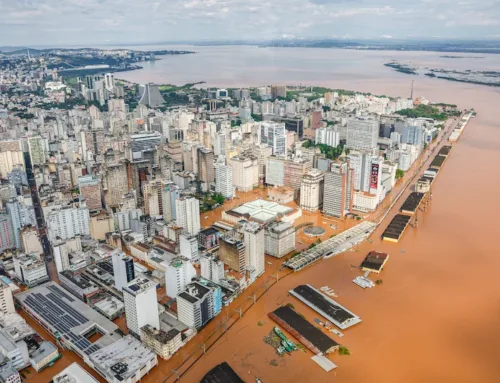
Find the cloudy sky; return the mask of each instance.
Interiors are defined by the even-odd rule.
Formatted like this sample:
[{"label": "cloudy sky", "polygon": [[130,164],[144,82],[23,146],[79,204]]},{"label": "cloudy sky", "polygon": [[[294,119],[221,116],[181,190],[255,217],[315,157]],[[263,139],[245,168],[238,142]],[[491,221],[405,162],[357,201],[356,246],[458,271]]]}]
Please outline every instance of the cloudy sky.
[{"label": "cloudy sky", "polygon": [[259,0],[27,0],[0,0],[0,45],[52,45],[134,43],[205,40],[300,38],[304,37],[341,38],[500,38],[500,0]]}]

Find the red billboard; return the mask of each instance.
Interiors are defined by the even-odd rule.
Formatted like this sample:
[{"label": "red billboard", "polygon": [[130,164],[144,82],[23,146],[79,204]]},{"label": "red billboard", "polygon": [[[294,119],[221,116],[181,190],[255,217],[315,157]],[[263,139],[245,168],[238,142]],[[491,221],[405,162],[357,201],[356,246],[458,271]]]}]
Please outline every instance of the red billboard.
[{"label": "red billboard", "polygon": [[379,164],[372,164],[371,167],[370,186],[371,189],[377,189],[378,185],[379,169]]}]

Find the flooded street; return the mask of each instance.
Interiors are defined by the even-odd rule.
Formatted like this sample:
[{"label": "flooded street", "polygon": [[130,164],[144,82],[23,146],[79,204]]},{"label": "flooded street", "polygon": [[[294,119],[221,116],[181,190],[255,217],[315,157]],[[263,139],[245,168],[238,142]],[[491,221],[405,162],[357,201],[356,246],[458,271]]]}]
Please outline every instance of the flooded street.
[{"label": "flooded street", "polygon": [[[188,382],[196,382],[214,365],[225,360],[245,379],[251,381],[257,376],[264,381],[345,382],[496,382],[500,380],[500,366],[497,362],[497,345],[500,338],[498,323],[500,312],[500,281],[496,275],[500,262],[497,246],[499,206],[495,203],[500,185],[500,126],[496,109],[500,102],[499,90],[482,87],[452,84],[448,87],[433,88],[425,84],[425,97],[456,103],[461,107],[475,107],[479,116],[470,122],[433,185],[433,198],[429,209],[419,217],[419,229],[408,228],[399,244],[380,242],[380,235],[403,201],[399,202],[372,237],[373,243],[366,242],[355,252],[348,252],[314,265],[283,280],[272,288],[228,333],[182,380]],[[292,356],[278,357],[273,349],[262,341],[274,324],[266,316],[281,303],[291,302],[311,322],[319,316],[297,300],[286,295],[288,290],[305,283],[318,287],[328,285],[338,293],[338,302],[361,317],[364,322],[344,332],[343,339],[329,333],[332,338],[350,349],[351,356],[334,355],[331,359],[340,367],[334,372],[326,373],[310,359],[311,353],[295,352]],[[363,290],[352,283],[352,279],[361,273],[349,265],[358,265],[370,250],[386,251],[391,257],[380,277],[384,284],[369,290]],[[374,80],[372,92],[380,92],[383,85]],[[279,362],[277,367],[270,365],[273,358]],[[264,326],[257,326],[258,321],[264,322]]]},{"label": "flooded street", "polygon": [[[474,108],[479,115],[470,122],[448,158],[432,187],[432,202],[425,213],[419,213],[419,228],[409,227],[399,243],[381,242],[380,236],[411,190],[406,192],[371,238],[353,250],[320,262],[297,273],[282,271],[278,282],[264,286],[264,281],[271,281],[279,269],[280,261],[266,257],[266,273],[202,330],[202,335],[189,343],[168,362],[161,361],[142,382],[151,383],[176,380],[174,371],[186,356],[193,354],[199,359],[181,378],[181,382],[199,382],[205,373],[224,360],[247,382],[254,382],[257,376],[264,382],[338,382],[413,383],[472,382],[495,383],[500,381],[500,367],[497,348],[500,341],[500,279],[497,275],[500,265],[498,245],[500,206],[497,202],[500,188],[500,89],[395,73],[380,65],[389,58],[413,58],[425,63],[437,53],[347,52],[348,59],[342,59],[343,50],[306,50],[312,61],[308,63],[303,49],[273,50],[282,54],[273,67],[260,66],[252,73],[241,76],[232,66],[245,63],[243,57],[231,64],[230,46],[216,56],[221,64],[216,71],[200,71],[197,65],[214,68],[195,55],[174,60],[195,60],[190,67],[177,63],[168,70],[178,72],[177,77],[158,69],[158,65],[168,66],[167,61],[158,61],[156,71],[145,70],[118,74],[132,81],[181,83],[205,80],[211,85],[230,86],[254,86],[274,81],[291,84],[299,83],[397,96],[409,95],[411,83],[415,79],[414,97],[423,96],[433,101],[457,104],[461,108]],[[329,358],[339,367],[334,371],[326,373],[310,359],[313,353],[302,351],[279,357],[274,349],[262,341],[275,324],[266,316],[280,305],[290,303],[311,322],[319,316],[296,299],[288,296],[288,290],[307,283],[315,287],[330,286],[338,295],[337,301],[363,319],[361,323],[345,331],[343,337],[328,333],[331,338],[349,348],[351,356],[334,355]],[[371,250],[389,253],[391,258],[378,278],[384,282],[372,289],[363,290],[351,281],[362,273],[355,268]],[[27,381],[44,382],[73,361],[85,365],[75,354],[66,352],[63,358],[50,368]],[[336,233],[321,214],[304,213],[295,224],[311,222],[326,229],[323,240]],[[223,207],[230,208],[266,195],[262,190],[243,194]],[[201,215],[201,225],[205,227],[220,219],[221,209]],[[299,233],[299,249],[306,248],[314,239]],[[201,341],[209,334],[214,334],[205,355],[201,351]],[[499,57],[488,59],[487,69],[500,70]],[[356,221],[348,220],[343,222],[334,221],[339,230],[352,226]],[[240,315],[234,310],[240,307],[249,308],[238,321],[226,320]],[[342,65],[324,69],[337,58]],[[253,304],[254,294],[265,294]],[[43,330],[41,336],[54,342]],[[352,61],[358,63],[353,68],[347,68]],[[285,60],[288,66],[279,67]]]},{"label": "flooded street", "polygon": [[[404,198],[395,207],[372,237],[373,243],[365,242],[356,251],[344,253],[285,278],[275,285],[182,377],[181,381],[197,382],[209,369],[226,360],[245,381],[253,382],[257,376],[264,382],[298,381],[305,382],[483,382],[492,383],[500,381],[497,347],[500,337],[500,280],[496,274],[500,264],[500,255],[497,247],[499,206],[496,202],[500,185],[500,126],[498,111],[500,103],[500,89],[404,75],[380,69],[377,65],[388,56],[399,58],[399,52],[364,52],[357,69],[364,66],[363,75],[354,76],[348,71],[341,70],[333,76],[325,70],[321,79],[311,75],[316,67],[311,64],[311,71],[297,77],[287,68],[270,70],[284,83],[305,83],[396,96],[409,94],[411,80],[415,80],[414,94],[438,102],[454,103],[463,108],[475,108],[479,115],[471,121],[450,155],[432,188],[433,198],[429,209],[419,216],[419,229],[409,227],[399,244],[380,242],[380,235],[399,208]],[[319,316],[297,300],[287,296],[288,290],[306,282],[317,287],[328,285],[338,293],[338,302],[361,317],[364,322],[346,331],[343,339],[329,333],[332,338],[350,349],[351,356],[334,355],[331,359],[339,366],[335,372],[326,373],[310,359],[311,352],[295,352],[290,356],[280,357],[262,340],[274,326],[266,315],[280,305],[289,302],[311,322]],[[352,283],[352,279],[361,273],[349,265],[358,265],[371,249],[389,253],[391,258],[380,277],[384,283],[370,290],[363,290]],[[212,84],[219,85],[255,86],[267,82],[256,77],[237,80],[234,72],[219,70],[213,74]],[[411,55],[423,61],[436,53],[401,53],[404,58]],[[138,71],[137,76],[152,81],[158,80],[146,71]],[[342,55],[342,50],[325,50],[324,55]],[[193,78],[193,73],[182,73],[183,78]],[[498,63],[488,65],[498,70]]]}]

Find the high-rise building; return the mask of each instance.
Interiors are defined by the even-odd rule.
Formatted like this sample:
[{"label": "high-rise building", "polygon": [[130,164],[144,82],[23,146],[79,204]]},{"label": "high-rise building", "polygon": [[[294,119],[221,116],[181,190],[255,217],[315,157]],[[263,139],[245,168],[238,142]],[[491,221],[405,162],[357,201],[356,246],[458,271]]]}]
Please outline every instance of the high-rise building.
[{"label": "high-rise building", "polygon": [[0,278],[0,313],[4,315],[10,313],[15,313],[15,308],[13,298],[12,290],[10,286],[4,279]]},{"label": "high-rise building", "polygon": [[247,269],[249,268],[254,269],[257,277],[263,274],[265,270],[265,259],[264,252],[265,254],[264,228],[256,222],[249,222],[244,225],[243,232],[243,239],[245,247],[245,253]]},{"label": "high-rise building", "polygon": [[16,247],[21,250],[22,249],[21,230],[24,227],[30,225],[36,227],[37,224],[36,219],[35,211],[33,206],[25,204],[21,196],[17,199],[13,199],[9,200],[6,204],[6,209],[11,218],[12,228],[14,233],[15,239]]},{"label": "high-rise building", "polygon": [[55,262],[57,272],[60,273],[70,269],[69,254],[67,245],[65,241],[56,241],[52,243],[54,263]]},{"label": "high-rise building", "polygon": [[297,159],[295,160],[289,160],[285,161],[284,172],[284,180],[283,185],[298,190],[301,186],[301,182],[304,175],[312,169],[312,163],[306,159]]},{"label": "high-rise building", "polygon": [[316,211],[323,208],[324,175],[323,172],[317,169],[313,169],[303,176],[301,184],[300,195],[300,207],[305,210],[312,211]]},{"label": "high-rise building", "polygon": [[162,191],[162,206],[163,210],[162,214],[165,221],[169,222],[176,219],[177,215],[176,214],[176,200],[181,197],[181,192],[180,187],[172,183],[165,185]]},{"label": "high-rise building", "polygon": [[206,190],[208,190],[208,185],[214,182],[215,178],[214,169],[214,152],[205,148],[198,148],[197,152],[198,162],[197,160],[198,165],[198,169],[199,179],[202,183],[206,184]]},{"label": "high-rise building", "polygon": [[175,201],[176,207],[176,220],[177,224],[185,229],[188,233],[193,235],[197,235],[200,230],[200,221],[199,200],[193,197],[181,197]]},{"label": "high-rise building", "polygon": [[115,83],[114,74],[112,73],[107,73],[106,75],[105,73],[104,81],[105,87],[109,92],[113,92],[113,88],[115,87]]},{"label": "high-rise building", "polygon": [[377,148],[377,143],[379,131],[379,121],[375,120],[350,118],[347,123],[347,135],[346,146],[351,149],[367,151],[371,151]]},{"label": "high-rise building", "polygon": [[32,287],[37,285],[48,281],[49,279],[47,268],[44,261],[40,260],[38,256],[21,254],[13,257],[14,269],[17,278],[24,284],[29,287]]},{"label": "high-rise building", "polygon": [[357,190],[363,192],[367,192],[371,194],[377,194],[380,187],[383,158],[379,156],[358,152],[352,152],[348,155],[350,168],[354,170],[353,175],[354,190]]},{"label": "high-rise building", "polygon": [[36,136],[28,138],[28,144],[30,156],[31,164],[34,165],[40,165],[45,163],[46,156],[45,141],[41,136]]},{"label": "high-rise building", "polygon": [[82,151],[84,158],[87,158],[87,153],[90,152],[95,156],[99,154],[103,154],[105,145],[104,134],[104,129],[94,129],[92,130],[83,130],[80,132],[81,136],[82,147]]},{"label": "high-rise building", "polygon": [[280,98],[286,98],[287,91],[287,87],[285,86],[278,85],[274,85],[272,86],[271,87],[271,97],[274,99],[279,97]]},{"label": "high-rise building", "polygon": [[227,199],[232,199],[235,194],[233,183],[232,172],[232,167],[223,163],[215,163],[215,189],[216,193],[220,193]]},{"label": "high-rise building", "polygon": [[219,314],[222,308],[222,295],[221,288],[215,285],[207,285],[195,282],[188,285],[185,291],[181,292],[177,297],[177,309],[179,322],[180,321],[191,328],[199,329],[204,326],[207,322],[218,314]]},{"label": "high-rise building", "polygon": [[262,184],[266,176],[266,169],[267,161],[272,155],[272,148],[267,145],[254,145],[250,150],[254,156],[258,159],[259,171],[259,180]]},{"label": "high-rise building", "polygon": [[78,182],[79,186],[80,194],[84,196],[86,201],[86,204],[89,210],[98,210],[102,209],[101,190],[101,186],[100,181],[98,177],[93,175],[86,175],[78,178]]},{"label": "high-rise building", "polygon": [[163,214],[163,191],[165,182],[158,180],[150,180],[142,183],[142,189],[144,201],[144,210],[145,214],[154,217],[159,216]]},{"label": "high-rise building", "polygon": [[295,250],[295,228],[291,223],[285,222],[275,222],[265,227],[265,253],[277,258],[281,258]]},{"label": "high-rise building", "polygon": [[105,202],[107,206],[114,206],[119,205],[122,201],[123,195],[127,194],[129,190],[127,175],[127,167],[123,162],[118,164],[113,164],[106,167],[104,178],[104,187],[103,189]]},{"label": "high-rise building", "polygon": [[317,111],[313,111],[311,117],[311,124],[312,129],[318,129],[321,127],[322,117],[322,111],[320,110],[315,110]]},{"label": "high-rise building", "polygon": [[0,212],[0,252],[3,252],[4,250],[16,248],[16,240],[13,227],[12,222],[10,215],[6,212]]},{"label": "high-rise building", "polygon": [[260,143],[268,145],[272,148],[272,154],[278,156],[286,156],[287,150],[287,144],[286,140],[287,136],[285,127],[285,123],[271,122],[260,122]]},{"label": "high-rise building", "polygon": [[352,169],[349,169],[348,162],[339,163],[337,162],[332,164],[331,171],[325,173],[324,186],[324,195],[323,210],[324,214],[340,218],[343,217],[352,210],[353,197],[352,176]]},{"label": "high-rise building", "polygon": [[424,143],[424,128],[417,126],[405,126],[402,133],[401,140],[402,143],[413,145],[420,147],[422,147]]},{"label": "high-rise building", "polygon": [[67,239],[72,238],[78,235],[84,236],[86,235],[90,235],[90,219],[89,210],[86,206],[74,207],[69,206],[53,210],[47,215],[46,219],[48,231],[48,236],[50,241],[55,240],[57,236],[62,239]]},{"label": "high-rise building", "polygon": [[315,135],[315,144],[324,144],[329,146],[336,147],[340,144],[340,131],[331,125],[330,127],[322,128],[316,130]]},{"label": "high-rise building", "polygon": [[233,237],[229,235],[227,235],[220,238],[219,243],[219,257],[222,262],[234,271],[238,272],[243,275],[245,274],[247,264],[246,263],[246,252],[244,243],[238,239]]},{"label": "high-rise building", "polygon": [[190,261],[185,260],[180,257],[177,257],[169,261],[165,271],[166,289],[166,293],[168,297],[174,298],[183,291],[196,275],[196,270]]},{"label": "high-rise building", "polygon": [[124,298],[127,327],[135,336],[140,336],[140,329],[144,326],[149,325],[157,329],[160,328],[159,314],[156,287],[155,283],[145,278],[137,278],[126,285],[123,289],[123,298]]},{"label": "high-rise building", "polygon": [[201,277],[214,282],[215,283],[219,283],[220,280],[224,278],[224,263],[215,255],[210,253],[206,253],[200,257],[200,265]]},{"label": "high-rise building", "polygon": [[265,168],[266,170],[266,175],[265,182],[267,185],[278,186],[283,186],[285,181],[284,182],[285,174],[285,162],[286,162],[285,158],[272,156],[268,158],[267,163]]},{"label": "high-rise building", "polygon": [[133,258],[124,254],[123,252],[117,250],[113,252],[112,256],[113,268],[115,287],[118,291],[122,291],[123,288],[130,282],[135,279],[135,272]]},{"label": "high-rise building", "polygon": [[252,190],[259,185],[259,166],[257,157],[250,155],[241,155],[239,156],[234,156],[229,160],[229,164],[232,168],[233,186],[239,191],[247,192]]},{"label": "high-rise building", "polygon": [[191,235],[185,232],[180,235],[179,239],[179,243],[180,253],[182,257],[186,258],[190,261],[198,261],[199,257],[199,253],[198,236],[196,235]]}]

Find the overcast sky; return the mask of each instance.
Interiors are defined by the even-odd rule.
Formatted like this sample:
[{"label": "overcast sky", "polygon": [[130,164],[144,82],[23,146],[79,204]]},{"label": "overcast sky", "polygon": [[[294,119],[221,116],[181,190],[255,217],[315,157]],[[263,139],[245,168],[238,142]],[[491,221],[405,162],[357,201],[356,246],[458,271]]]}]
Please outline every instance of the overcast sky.
[{"label": "overcast sky", "polygon": [[52,45],[134,43],[195,40],[264,39],[312,37],[335,38],[478,38],[500,38],[500,0],[270,0],[38,0],[0,0],[0,45]]}]

